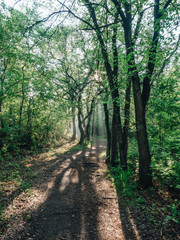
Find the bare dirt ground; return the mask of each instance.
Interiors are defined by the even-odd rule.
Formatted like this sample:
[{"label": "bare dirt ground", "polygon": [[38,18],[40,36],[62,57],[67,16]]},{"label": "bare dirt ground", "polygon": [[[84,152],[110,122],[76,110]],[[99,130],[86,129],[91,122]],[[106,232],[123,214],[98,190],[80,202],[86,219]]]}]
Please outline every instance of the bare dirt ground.
[{"label": "bare dirt ground", "polygon": [[[177,239],[176,235],[167,232],[165,233],[160,229],[154,227],[141,212],[137,211],[132,212],[128,207],[124,205],[120,196],[118,198],[115,188],[107,177],[105,159],[101,158],[101,154],[105,149],[105,142],[97,140],[96,145],[85,150],[61,154],[55,153],[54,157],[38,159],[41,166],[38,176],[34,181],[34,185],[29,193],[25,193],[20,195],[21,201],[15,198],[7,213],[12,217],[10,221],[8,229],[2,237],[2,240],[18,240],[22,239],[27,240],[117,240],[138,240],[142,239],[146,240],[157,239]],[[21,202],[20,206],[17,205]]]}]

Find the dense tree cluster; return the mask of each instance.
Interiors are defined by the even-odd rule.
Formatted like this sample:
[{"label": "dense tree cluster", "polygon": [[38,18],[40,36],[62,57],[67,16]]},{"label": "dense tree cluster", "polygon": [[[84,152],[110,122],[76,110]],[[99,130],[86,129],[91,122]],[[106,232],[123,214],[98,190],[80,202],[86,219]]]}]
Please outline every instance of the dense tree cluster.
[{"label": "dense tree cluster", "polygon": [[80,144],[90,139],[96,124],[93,120],[97,114],[97,103],[101,104],[104,109],[103,115],[107,141],[107,163],[113,166],[119,165],[125,172],[130,167],[138,168],[139,176],[139,183],[145,188],[151,187],[153,179],[158,178],[178,189],[179,185],[178,175],[180,168],[178,161],[178,148],[180,143],[178,138],[179,90],[178,79],[179,75],[178,64],[178,52],[179,38],[177,34],[178,24],[178,5],[176,1],[167,0],[141,1],[128,1],[106,0],[100,1],[82,0],[80,1],[58,1],[54,11],[45,17],[39,16],[35,5],[23,11],[8,8],[2,3],[0,7],[0,134],[1,158],[6,158],[24,148],[38,148],[48,142],[57,140],[67,134],[67,128],[72,127],[72,140],[77,139],[77,124],[80,134]]}]

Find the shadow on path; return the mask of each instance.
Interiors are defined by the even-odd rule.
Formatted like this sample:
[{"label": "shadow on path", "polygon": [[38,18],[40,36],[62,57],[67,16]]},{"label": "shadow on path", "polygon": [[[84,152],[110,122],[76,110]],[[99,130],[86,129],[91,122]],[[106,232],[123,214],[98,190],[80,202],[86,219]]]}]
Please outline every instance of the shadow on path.
[{"label": "shadow on path", "polygon": [[[32,214],[32,218],[29,223],[28,232],[25,233],[21,232],[18,239],[32,239],[37,240],[52,239],[67,239],[76,240],[82,239],[91,240],[98,239],[97,223],[98,207],[100,203],[93,185],[91,182],[92,174],[99,168],[97,156],[105,148],[102,146],[97,148],[93,147],[74,154],[67,154],[63,162],[62,159],[48,170],[51,178],[53,175],[55,170],[58,172],[51,183],[51,187],[47,193],[47,197],[44,203]],[[95,150],[98,149],[98,152]]]},{"label": "shadow on path", "polygon": [[117,200],[112,183],[108,180],[100,167],[106,169],[105,165],[99,156],[105,149],[105,143],[96,139],[96,145],[88,149],[80,151],[66,153],[58,156],[55,154],[53,159],[45,161],[46,168],[39,174],[42,180],[40,185],[36,186],[46,193],[45,199],[32,214],[31,218],[23,228],[16,229],[16,233],[7,234],[3,240],[92,240],[140,240],[177,239],[174,235],[168,234],[169,238],[164,238],[161,229],[155,227],[148,221],[148,217],[141,211],[137,209],[132,209],[120,195]]}]

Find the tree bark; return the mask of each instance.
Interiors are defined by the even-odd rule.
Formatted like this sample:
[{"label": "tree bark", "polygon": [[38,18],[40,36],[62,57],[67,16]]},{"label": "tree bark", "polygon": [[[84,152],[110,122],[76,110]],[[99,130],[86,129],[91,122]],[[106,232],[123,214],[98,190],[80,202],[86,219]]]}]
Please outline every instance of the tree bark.
[{"label": "tree bark", "polygon": [[28,107],[27,112],[27,142],[28,146],[30,144],[32,144],[32,112],[31,108],[32,98],[31,100],[30,98]]},{"label": "tree bark", "polygon": [[81,96],[79,96],[78,99],[78,125],[80,132],[80,139],[79,144],[83,144],[85,139],[85,133],[83,127],[83,122],[81,118],[82,117],[81,104]]},{"label": "tree bark", "polygon": [[78,111],[78,125],[80,132],[80,139],[79,144],[83,144],[85,139],[85,134],[82,124],[81,116]]},{"label": "tree bark", "polygon": [[136,125],[138,145],[139,155],[139,183],[145,188],[149,188],[152,184],[152,176],[150,164],[151,164],[151,157],[150,153],[147,133],[145,113],[145,109],[142,97],[142,95],[140,87],[140,80],[136,66],[133,46],[132,35],[132,19],[131,4],[127,3],[128,2],[124,3],[125,13],[123,11],[121,7],[121,3],[120,3],[116,0],[112,0],[114,3],[122,19],[122,23],[124,30],[124,34],[126,50],[129,77],[132,82],[133,86],[133,91],[135,107]]},{"label": "tree bark", "polygon": [[107,143],[106,158],[106,163],[109,164],[110,162],[111,146],[111,134],[109,122],[109,113],[107,103],[104,103],[103,105],[104,107],[105,121],[106,133],[107,139]]},{"label": "tree bark", "polygon": [[127,170],[127,160],[128,144],[128,138],[129,128],[130,112],[130,102],[131,98],[130,94],[131,90],[131,81],[132,80],[128,79],[127,88],[126,87],[125,104],[124,117],[125,117],[123,129],[122,138],[122,144],[124,155],[124,162],[122,166],[121,166],[123,170]]},{"label": "tree bark", "polygon": [[118,107],[117,109],[116,104],[113,104],[113,109],[112,126],[112,130],[111,147],[111,165],[114,166],[118,165],[117,161],[118,159],[118,115],[117,117],[118,113]]},{"label": "tree bark", "polygon": [[128,46],[128,42],[126,40],[127,53],[129,69],[129,74],[131,77],[132,82],[133,86],[133,91],[135,107],[136,124],[137,136],[138,143],[139,157],[139,183],[145,188],[152,186],[152,182],[151,163],[151,157],[149,147],[147,132],[145,113],[145,110],[143,102],[142,97],[140,86],[140,81],[136,67],[135,62],[133,48]]},{"label": "tree bark", "polygon": [[149,147],[146,124],[145,111],[145,110],[143,106],[142,98],[140,90],[139,76],[134,76],[132,80],[133,84],[133,91],[135,106],[136,123],[137,137],[138,142],[139,158],[139,183],[145,188],[152,186],[152,181],[151,162],[151,157]]},{"label": "tree bark", "polygon": [[72,125],[73,131],[72,140],[73,142],[76,138],[76,130],[75,117],[75,108],[73,105],[72,110]]}]

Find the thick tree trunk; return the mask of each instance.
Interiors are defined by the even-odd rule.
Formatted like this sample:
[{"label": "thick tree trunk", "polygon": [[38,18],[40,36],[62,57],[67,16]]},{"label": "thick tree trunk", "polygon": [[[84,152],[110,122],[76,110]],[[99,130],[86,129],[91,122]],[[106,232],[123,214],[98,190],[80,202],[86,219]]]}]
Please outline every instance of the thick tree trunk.
[{"label": "thick tree trunk", "polygon": [[80,132],[80,139],[79,144],[83,144],[85,139],[85,133],[83,127],[81,118],[81,114],[79,110],[78,111],[78,125]]},{"label": "thick tree trunk", "polygon": [[[82,125],[85,130],[86,126],[85,121],[82,121]],[[81,110],[81,119],[84,119],[84,115]]]},{"label": "thick tree trunk", "polygon": [[[128,62],[129,67],[128,72],[129,70],[129,76],[131,76],[131,78],[133,86],[133,92],[135,108],[136,124],[137,138],[138,142],[139,160],[139,183],[145,188],[152,186],[152,182],[151,161],[151,157],[149,147],[146,124],[145,111],[145,110],[142,98],[141,90],[140,85],[140,81],[138,73],[136,67],[134,56],[133,48],[131,47],[132,48],[127,48],[127,55],[129,59]],[[129,53],[130,55],[132,57],[129,57]]]},{"label": "thick tree trunk", "polygon": [[73,115],[72,120],[72,129],[73,127],[72,131],[73,130],[72,140],[73,142],[76,138],[76,130],[75,117],[75,109],[76,108],[72,107],[72,117]]},{"label": "thick tree trunk", "polygon": [[135,106],[136,122],[137,133],[139,153],[139,180],[145,189],[146,188],[152,185],[152,178],[150,165],[151,163],[151,158],[149,148],[147,132],[146,126],[145,109],[150,96],[150,83],[154,69],[156,61],[157,49],[160,33],[161,24],[161,20],[163,13],[168,7],[172,1],[170,0],[165,3],[163,7],[161,3],[161,12],[160,9],[160,0],[154,0],[154,13],[153,36],[149,47],[148,60],[146,74],[143,80],[143,88],[141,93],[139,76],[136,67],[134,50],[133,48],[137,38],[139,29],[143,14],[142,11],[137,22],[136,28],[134,33],[134,37],[132,39],[132,13],[131,9],[133,4],[127,2],[123,3],[124,10],[122,9],[122,5],[121,1],[116,0],[112,0],[117,9],[122,20],[122,24],[124,29],[125,42],[128,62],[128,70],[132,80],[133,84],[133,90]]},{"label": "thick tree trunk", "polygon": [[126,49],[127,58],[128,66],[128,73],[133,85],[133,90],[135,109],[136,122],[137,138],[138,142],[139,158],[139,183],[144,187],[142,188],[147,188],[151,186],[152,184],[152,180],[151,165],[150,167],[151,161],[151,157],[149,147],[146,124],[145,111],[145,110],[142,97],[140,85],[140,81],[135,61],[133,45],[132,41],[131,28],[132,21],[131,10],[131,5],[127,3],[125,6],[126,16],[123,21],[124,32]]},{"label": "thick tree trunk", "polygon": [[112,127],[112,131],[111,148],[111,165],[114,166],[118,165],[119,163],[117,162],[118,156],[118,148],[119,146],[120,158],[120,165],[123,166],[124,166],[124,155],[122,143],[122,129],[120,115],[120,109],[116,101],[113,104],[113,112]]},{"label": "thick tree trunk", "polygon": [[90,140],[90,136],[91,132],[90,133],[91,120],[94,108],[94,101],[95,103],[94,99],[92,99],[90,108],[89,110],[89,106],[87,103],[87,117],[86,115],[87,120],[87,124],[85,128],[86,138],[88,140]]},{"label": "thick tree trunk", "polygon": [[88,119],[88,121],[86,127],[86,139],[89,140],[90,140],[90,129],[91,115]]},{"label": "thick tree trunk", "polygon": [[95,136],[95,110],[93,113],[92,120],[91,133],[92,136]]},{"label": "thick tree trunk", "polygon": [[117,109],[115,108],[113,108],[112,126],[112,131],[111,146],[111,165],[114,166],[118,165],[117,161],[118,159],[118,136],[117,121],[118,123],[117,118]]},{"label": "thick tree trunk", "polygon": [[104,103],[103,105],[104,107],[105,121],[106,133],[107,139],[107,143],[106,158],[106,163],[109,164],[110,162],[111,146],[111,133],[109,125],[109,113],[107,103]]},{"label": "thick tree trunk", "polygon": [[83,144],[84,142],[85,137],[85,133],[83,127],[83,123],[81,117],[82,117],[81,104],[81,96],[79,96],[78,99],[78,125],[80,133],[80,139],[79,144]]},{"label": "thick tree trunk", "polygon": [[129,78],[126,90],[125,103],[125,109],[124,113],[125,117],[123,129],[122,140],[122,144],[124,155],[124,162],[122,166],[121,166],[123,170],[127,170],[127,160],[128,144],[128,137],[129,127],[130,111],[130,102],[131,96],[130,98],[131,85],[131,81]]},{"label": "thick tree trunk", "polygon": [[137,135],[139,154],[139,183],[145,188],[152,186],[152,181],[151,162],[151,157],[149,147],[147,132],[145,114],[145,110],[143,105],[141,92],[140,89],[140,85],[138,76],[136,78],[134,77],[132,83],[133,81],[133,90],[135,106],[136,124]]}]

